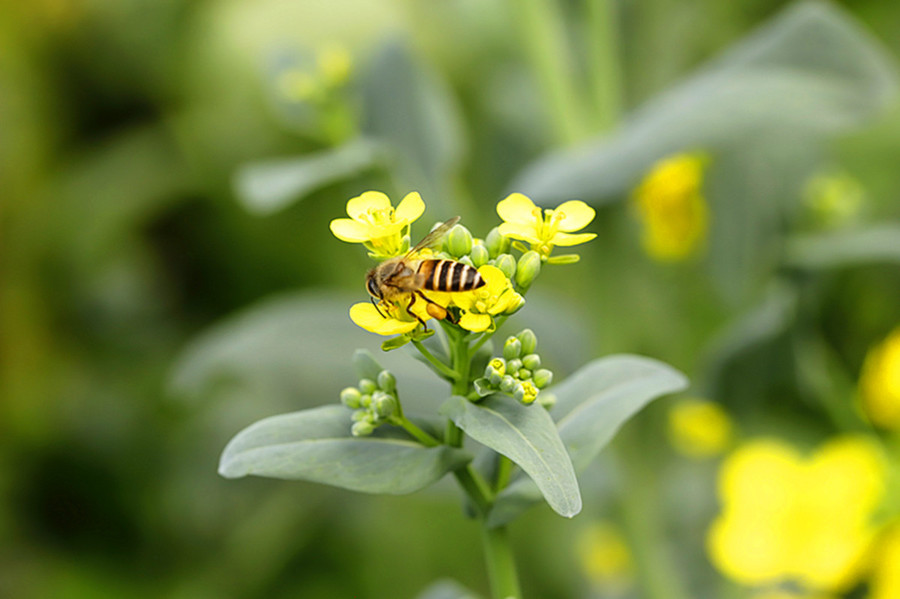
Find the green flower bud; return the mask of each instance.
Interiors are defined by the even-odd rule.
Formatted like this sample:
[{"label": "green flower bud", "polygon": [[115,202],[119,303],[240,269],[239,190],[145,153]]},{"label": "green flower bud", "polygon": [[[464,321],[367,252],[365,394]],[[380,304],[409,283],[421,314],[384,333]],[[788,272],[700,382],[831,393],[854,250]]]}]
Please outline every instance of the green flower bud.
[{"label": "green flower bud", "polygon": [[394,397],[384,392],[378,392],[373,398],[373,405],[375,413],[378,417],[378,418],[383,420],[388,418],[396,411],[397,403]]},{"label": "green flower bud", "polygon": [[507,361],[507,371],[511,374],[515,376],[522,367],[522,362],[519,358],[515,358]]},{"label": "green flower bud", "polygon": [[522,351],[523,355],[533,354],[536,350],[537,346],[537,339],[535,333],[530,329],[525,328],[517,336],[522,344]]},{"label": "green flower bud", "polygon": [[473,243],[472,235],[467,228],[460,224],[457,224],[449,230],[445,239],[445,246],[448,252],[453,256],[457,258],[467,255],[471,252]]},{"label": "green flower bud", "polygon": [[510,254],[502,254],[496,258],[494,264],[506,277],[511,279],[515,276],[517,268],[515,258]]},{"label": "green flower bud", "polygon": [[529,380],[532,376],[532,371],[526,368],[520,368],[516,374],[516,378],[520,380]]},{"label": "green flower bud", "polygon": [[377,381],[377,386],[381,389],[388,392],[393,392],[396,388],[396,380],[393,374],[387,370],[383,370],[378,374]]},{"label": "green flower bud", "polygon": [[520,288],[528,288],[534,281],[540,272],[541,266],[541,257],[539,253],[535,251],[527,251],[519,260],[515,275],[515,281]]},{"label": "green flower bud", "polygon": [[517,293],[514,293],[514,297],[510,299],[510,303],[504,311],[503,313],[508,315],[513,314],[519,310],[525,303],[524,297]]},{"label": "green flower bud", "polygon": [[496,257],[508,251],[510,244],[510,240],[500,234],[498,227],[494,227],[488,234],[484,243],[491,257]]},{"label": "green flower bud", "polygon": [[554,407],[557,402],[557,398],[554,394],[541,391],[538,397],[538,403],[544,408],[548,410]]},{"label": "green flower bud", "polygon": [[479,268],[488,262],[490,256],[488,251],[484,244],[477,244],[473,245],[470,255],[472,263],[475,268]]},{"label": "green flower bud", "polygon": [[473,262],[470,257],[471,256],[465,255],[467,256],[462,256],[458,261],[468,266],[475,267]]},{"label": "green flower bud", "polygon": [[349,408],[354,409],[360,407],[361,393],[356,387],[348,387],[340,392],[340,400],[342,404]]},{"label": "green flower bud", "polygon": [[368,378],[364,378],[359,381],[358,387],[362,394],[367,394],[371,395],[373,393],[377,390],[377,386],[375,382]]},{"label": "green flower bud", "polygon": [[[522,345],[518,338],[510,336],[506,341],[503,348],[503,356],[508,360],[518,358],[521,354]],[[506,367],[510,367],[508,363]]]},{"label": "green flower bud", "polygon": [[530,370],[535,370],[541,367],[541,360],[539,355],[532,353],[525,355],[522,359],[522,363],[524,367]]},{"label": "green flower bud", "polygon": [[355,437],[369,436],[375,429],[375,425],[369,422],[365,421],[360,421],[354,423],[351,428],[351,434]]},{"label": "green flower bud", "polygon": [[516,389],[517,383],[514,378],[510,375],[506,375],[502,377],[499,385],[499,389],[504,393],[510,394]]},{"label": "green flower bud", "polygon": [[369,411],[365,409],[357,409],[352,413],[351,420],[354,422],[367,421],[371,419]]},{"label": "green flower bud", "polygon": [[523,392],[523,396],[520,400],[517,396],[517,399],[527,405],[533,403],[537,399],[539,395],[539,391],[531,381],[526,381],[520,384]]},{"label": "green flower bud", "polygon": [[537,369],[533,374],[533,382],[537,388],[542,389],[551,384],[553,378],[553,374],[550,370],[546,369]]},{"label": "green flower bud", "polygon": [[504,375],[499,372],[500,371],[493,370],[487,379],[491,385],[495,388],[499,386]]},{"label": "green flower bud", "polygon": [[524,403],[526,395],[526,390],[522,383],[516,385],[512,395],[515,400]]}]

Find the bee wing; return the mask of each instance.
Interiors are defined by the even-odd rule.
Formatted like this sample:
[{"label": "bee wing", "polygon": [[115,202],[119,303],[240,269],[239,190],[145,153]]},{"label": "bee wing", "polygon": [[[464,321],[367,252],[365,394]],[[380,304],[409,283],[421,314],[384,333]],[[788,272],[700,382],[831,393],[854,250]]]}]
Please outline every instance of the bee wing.
[{"label": "bee wing", "polygon": [[460,219],[459,215],[446,221],[433,230],[427,235],[406,254],[407,258],[418,251],[424,248],[434,246]]}]

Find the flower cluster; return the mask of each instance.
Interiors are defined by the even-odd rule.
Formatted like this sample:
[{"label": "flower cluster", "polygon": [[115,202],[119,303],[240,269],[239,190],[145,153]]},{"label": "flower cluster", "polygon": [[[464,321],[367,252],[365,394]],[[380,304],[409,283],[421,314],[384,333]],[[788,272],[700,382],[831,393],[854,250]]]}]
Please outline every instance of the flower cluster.
[{"label": "flower cluster", "polygon": [[[491,359],[485,369],[484,376],[474,381],[475,388],[479,395],[483,396],[496,392],[504,393],[525,404],[533,403],[538,398],[540,391],[551,383],[553,376],[551,371],[541,367],[541,358],[536,352],[537,338],[531,329],[525,329],[517,335],[509,337],[503,346],[503,356]],[[547,398],[541,395],[541,403],[548,407]]]},{"label": "flower cluster", "polygon": [[364,378],[360,379],[356,387],[348,387],[342,390],[340,394],[341,403],[354,411],[352,417],[353,423],[351,431],[354,436],[366,436],[372,433],[381,424],[392,422],[392,417],[397,413],[399,406],[396,387],[396,381],[392,373],[383,369],[378,375],[376,380]]},{"label": "flower cluster", "polygon": [[748,585],[768,585],[790,580],[810,591],[845,591],[857,582],[864,571],[877,531],[872,519],[884,496],[885,460],[876,444],[864,437],[843,437],[830,440],[806,458],[781,441],[761,440],[746,443],[726,459],[720,472],[719,491],[723,506],[721,514],[713,524],[708,537],[708,548],[714,564],[724,573],[735,580]]},{"label": "flower cluster", "polygon": [[[392,292],[390,300],[380,296],[377,304],[362,302],[351,307],[350,316],[354,323],[371,332],[386,336],[398,335],[403,337],[384,342],[383,348],[391,349],[411,340],[419,340],[431,333],[423,325],[430,319],[443,320],[467,332],[490,334],[498,327],[498,320],[516,312],[524,305],[524,294],[540,273],[542,263],[563,263],[577,261],[578,255],[550,256],[554,246],[569,246],[588,241],[596,237],[592,233],[572,234],[593,220],[595,211],[579,200],[566,202],[554,210],[541,210],[522,194],[512,194],[498,204],[497,211],[504,222],[490,231],[484,239],[475,238],[463,225],[456,224],[432,247],[417,248],[410,253],[409,225],[424,213],[424,203],[418,193],[409,193],[395,209],[386,194],[369,190],[347,203],[348,217],[332,220],[330,227],[335,236],[344,241],[363,244],[372,258],[381,262],[394,259],[402,260],[410,267],[404,283],[416,288],[405,292]],[[453,260],[475,268],[484,284],[466,291],[426,290],[423,285],[413,283],[417,266],[425,258]],[[531,242],[531,249],[521,245],[520,240]],[[511,252],[520,251],[518,258]]]},{"label": "flower cluster", "polygon": [[666,262],[675,262],[685,260],[699,250],[706,238],[708,226],[708,208],[702,193],[703,174],[707,160],[704,155],[697,153],[685,153],[668,157],[655,164],[634,192],[634,204],[643,228],[642,241],[645,250],[652,258]]}]

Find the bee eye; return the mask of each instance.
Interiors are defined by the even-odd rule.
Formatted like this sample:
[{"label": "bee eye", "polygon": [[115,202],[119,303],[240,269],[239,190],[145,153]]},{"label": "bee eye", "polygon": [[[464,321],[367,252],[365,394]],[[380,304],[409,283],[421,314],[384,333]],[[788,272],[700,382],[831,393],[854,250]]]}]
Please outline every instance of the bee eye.
[{"label": "bee eye", "polygon": [[367,282],[367,289],[370,294],[374,297],[381,297],[378,291],[378,288],[374,279],[375,278],[370,278]]}]

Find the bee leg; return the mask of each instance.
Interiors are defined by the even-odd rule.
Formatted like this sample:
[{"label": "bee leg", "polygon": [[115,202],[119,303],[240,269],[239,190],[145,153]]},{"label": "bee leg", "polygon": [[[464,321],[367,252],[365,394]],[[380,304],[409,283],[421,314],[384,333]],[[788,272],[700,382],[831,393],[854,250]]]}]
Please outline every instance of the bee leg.
[{"label": "bee leg", "polygon": [[423,320],[415,314],[413,313],[411,309],[416,300],[416,293],[412,293],[410,296],[410,300],[406,308],[406,311],[420,322],[427,331],[427,326],[424,320]]},{"label": "bee leg", "polygon": [[439,320],[447,319],[452,323],[456,325],[457,321],[453,320],[448,310],[444,307],[425,296],[421,291],[417,291],[416,293],[429,304],[427,308],[428,313],[433,317]]}]

